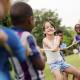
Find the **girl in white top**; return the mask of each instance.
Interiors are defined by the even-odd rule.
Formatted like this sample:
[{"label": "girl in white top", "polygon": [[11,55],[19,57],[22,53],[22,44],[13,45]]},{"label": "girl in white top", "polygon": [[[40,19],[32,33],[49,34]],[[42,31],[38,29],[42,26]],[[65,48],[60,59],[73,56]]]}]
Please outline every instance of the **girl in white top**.
[{"label": "girl in white top", "polygon": [[44,28],[44,33],[46,36],[43,40],[43,47],[45,51],[47,58],[47,62],[49,65],[51,70],[54,75],[56,80],[62,80],[61,71],[62,71],[73,74],[74,75],[79,78],[79,80],[80,80],[80,74],[80,70],[79,70],[76,68],[70,65],[65,62],[60,54],[60,47],[59,49],[60,41],[60,37],[58,36],[54,36],[55,28],[51,23],[50,21],[46,21],[44,24],[43,30]]}]

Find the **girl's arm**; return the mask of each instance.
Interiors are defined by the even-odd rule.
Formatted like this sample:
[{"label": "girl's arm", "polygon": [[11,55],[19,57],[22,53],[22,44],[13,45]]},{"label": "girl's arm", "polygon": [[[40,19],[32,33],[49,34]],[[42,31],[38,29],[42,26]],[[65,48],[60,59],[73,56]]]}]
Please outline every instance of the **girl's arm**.
[{"label": "girl's arm", "polygon": [[52,45],[50,41],[48,39],[44,38],[43,41],[44,45],[50,49],[52,51],[57,51],[61,49],[59,48],[60,42],[60,37],[59,36],[55,36],[54,39],[54,43],[53,41],[54,45]]}]

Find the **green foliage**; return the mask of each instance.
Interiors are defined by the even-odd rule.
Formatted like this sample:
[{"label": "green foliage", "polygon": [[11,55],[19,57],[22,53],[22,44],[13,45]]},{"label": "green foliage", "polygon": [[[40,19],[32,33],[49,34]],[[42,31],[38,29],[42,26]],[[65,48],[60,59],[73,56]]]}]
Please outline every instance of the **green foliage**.
[{"label": "green foliage", "polygon": [[34,15],[36,24],[35,22],[35,26],[37,27],[34,28],[32,32],[33,34],[36,38],[39,46],[42,46],[42,40],[44,36],[43,35],[43,23],[47,20],[51,20],[55,26],[57,30],[58,29],[61,29],[63,31],[64,35],[64,42],[68,45],[70,45],[72,41],[74,33],[74,32],[71,27],[61,26],[61,20],[58,16],[58,14],[54,11],[42,9],[43,10],[34,10]]},{"label": "green foliage", "polygon": [[[80,63],[79,65],[80,61],[80,56],[76,55],[71,55],[66,57],[67,62],[79,68],[80,68]],[[51,74],[53,73],[51,73],[48,65],[46,65],[46,67],[44,71],[45,75],[45,80],[55,80],[54,77],[55,76]],[[68,80],[72,80],[71,77],[72,79],[72,75],[69,74]]]},{"label": "green foliage", "polygon": [[39,46],[42,46],[42,40],[44,36],[43,35],[43,23],[47,20],[51,20],[56,27],[59,28],[61,23],[61,19],[58,18],[58,14],[56,12],[49,10],[41,9],[43,10],[35,10],[34,13],[35,20],[36,22],[35,26],[36,26],[33,30],[32,32],[33,34],[36,38]]},{"label": "green foliage", "polygon": [[73,29],[71,27],[67,27],[65,30],[67,31],[63,31],[64,33],[64,42],[68,45],[69,45],[73,42],[73,38],[75,33]]},{"label": "green foliage", "polygon": [[1,21],[0,20],[0,25],[2,25],[6,27],[10,27],[11,25],[11,19],[9,15],[8,16],[4,16],[6,17]]},{"label": "green foliage", "polygon": [[3,25],[7,27],[10,27],[11,25],[11,19],[9,15],[7,16],[3,19]]}]

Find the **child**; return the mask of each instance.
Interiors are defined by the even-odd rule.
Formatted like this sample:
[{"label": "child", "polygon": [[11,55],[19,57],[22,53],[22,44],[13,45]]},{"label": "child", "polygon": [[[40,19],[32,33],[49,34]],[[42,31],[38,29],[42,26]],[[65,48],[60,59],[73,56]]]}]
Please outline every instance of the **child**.
[{"label": "child", "polygon": [[[0,29],[7,35],[7,40],[4,42],[7,43],[9,45],[12,51],[14,56],[19,60],[20,64],[26,64],[27,62],[26,63],[27,60],[25,55],[25,51],[19,39],[20,38],[16,36],[18,35],[15,35],[14,31],[10,29],[4,28]],[[4,46],[4,44],[0,45],[0,53],[1,51],[0,58],[0,79],[3,80],[11,80],[10,77],[11,79],[10,75],[9,70],[10,72],[10,67],[8,59],[10,56],[9,52],[8,52]],[[13,44],[13,42],[14,42],[14,43]],[[16,44],[17,44],[17,45],[16,46]]]},{"label": "child", "polygon": [[[65,43],[63,43],[63,32],[60,30],[58,30],[55,32],[55,36],[59,36],[60,38],[60,48],[62,49],[67,47]],[[66,72],[62,72],[63,76],[63,80],[68,80],[68,74]],[[60,51],[60,53],[64,61],[65,61],[64,55],[64,51]]]},{"label": "child", "polygon": [[[60,30],[58,30],[55,32],[55,36],[60,36],[60,48],[62,49],[67,47],[65,43],[63,43],[63,32]],[[60,51],[62,52],[60,53],[63,58],[63,60],[65,60],[64,55],[64,51]]]},{"label": "child", "polygon": [[[46,35],[46,36],[43,40],[43,47],[44,47],[47,58],[47,62],[49,65],[51,70],[54,75],[56,80],[62,80],[61,71],[62,71],[73,74],[74,75],[80,79],[80,70],[79,70],[73,66],[72,66],[65,62],[60,54],[60,47],[59,49],[60,41],[60,37],[58,36],[54,36],[55,28],[55,27],[50,24],[51,23],[47,21],[47,22],[44,23],[44,32]],[[51,50],[46,50],[49,49]]]},{"label": "child", "polygon": [[[20,37],[23,45],[25,49],[27,55],[26,58],[27,56],[28,71],[25,71],[25,66],[21,65],[23,66],[23,68],[25,75],[25,80],[44,80],[43,75],[44,74],[40,71],[44,69],[45,63],[45,62],[40,52],[39,48],[36,43],[34,36],[30,33],[32,30],[34,26],[34,24],[33,11],[31,7],[31,6],[26,3],[22,2],[18,2],[16,3],[12,6],[10,11],[12,23],[13,24],[13,28]],[[30,75],[27,75],[28,74]]]},{"label": "child", "polygon": [[78,41],[79,42],[77,47],[79,56],[80,54],[80,41],[79,43],[80,39],[80,24],[76,24],[75,27],[76,34],[74,38],[73,43],[74,43]]},{"label": "child", "polygon": [[[55,33],[55,36],[60,36],[60,48],[62,49],[64,49],[68,46],[64,43],[63,42],[63,32],[61,30],[57,30]],[[68,80],[68,74],[65,72],[63,72],[63,80]],[[60,50],[62,51],[60,53],[63,58],[64,62],[65,60],[64,55],[64,51]],[[73,80],[78,80],[74,75],[73,76]]]},{"label": "child", "polygon": [[[26,60],[27,62],[25,55],[25,51],[19,39],[18,35],[15,34],[13,30],[9,29],[8,29],[4,27],[5,28],[1,28],[0,31],[0,43],[1,41],[0,48],[0,80],[11,80],[11,78],[9,72],[10,71],[9,66],[10,66],[9,63],[8,59],[10,55],[9,54],[9,53],[6,49],[4,45],[6,43],[9,47],[10,45],[10,47],[12,50],[13,54],[20,62],[21,63],[25,64],[24,63],[26,64]],[[4,17],[5,9],[4,10],[3,0],[0,0],[0,19],[1,21]],[[1,24],[0,27],[3,27]]]}]

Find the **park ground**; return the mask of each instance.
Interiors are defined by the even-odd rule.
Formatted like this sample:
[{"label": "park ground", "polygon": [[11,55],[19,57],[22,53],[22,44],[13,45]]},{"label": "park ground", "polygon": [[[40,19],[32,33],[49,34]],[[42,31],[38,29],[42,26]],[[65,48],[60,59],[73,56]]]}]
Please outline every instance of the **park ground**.
[{"label": "park ground", "polygon": [[[65,57],[67,62],[77,67],[78,68],[80,68],[80,56],[73,54],[74,55],[70,55],[66,57]],[[44,71],[45,75],[45,80],[54,80],[54,77],[51,73],[48,65],[46,63],[46,67]],[[72,75],[69,75],[68,79],[69,77],[69,80],[73,80],[71,79],[72,77]]]}]

